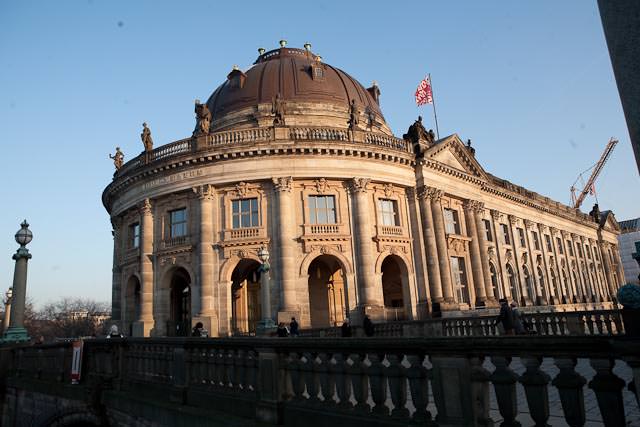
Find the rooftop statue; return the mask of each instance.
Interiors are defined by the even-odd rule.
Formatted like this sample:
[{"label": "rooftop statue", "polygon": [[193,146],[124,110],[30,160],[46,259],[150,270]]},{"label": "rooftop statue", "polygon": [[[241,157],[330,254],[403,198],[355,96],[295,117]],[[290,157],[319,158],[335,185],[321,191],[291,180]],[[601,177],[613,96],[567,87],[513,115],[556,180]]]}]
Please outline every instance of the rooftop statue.
[{"label": "rooftop statue", "polygon": [[589,213],[589,214],[593,219],[595,222],[599,223],[601,214],[600,212],[598,203],[595,203],[592,209]]},{"label": "rooftop statue", "polygon": [[352,99],[350,106],[350,117],[348,122],[350,130],[356,130],[359,122],[359,112],[355,99]]},{"label": "rooftop statue", "polygon": [[143,123],[143,130],[141,134],[141,139],[145,149],[146,152],[152,151],[153,147],[153,142],[150,129],[147,126],[147,122]]},{"label": "rooftop statue", "polygon": [[471,155],[475,155],[475,147],[474,149],[471,145],[471,139],[468,139],[467,142],[466,147],[468,151],[469,151]]},{"label": "rooftop statue", "polygon": [[272,103],[272,114],[274,114],[274,118],[273,125],[285,125],[284,116],[285,112],[284,103],[282,100],[280,93],[277,93],[275,97],[273,98]]},{"label": "rooftop statue", "polygon": [[206,104],[202,104],[197,98],[195,101],[196,127],[193,134],[194,136],[207,135],[209,132],[210,125],[212,117],[211,113],[208,108]]},{"label": "rooftop statue", "polygon": [[123,163],[124,155],[122,151],[121,152],[120,147],[116,147],[116,151],[114,155],[109,154],[109,158],[113,160],[116,171],[120,169],[122,167]]},{"label": "rooftop statue", "polygon": [[422,123],[422,116],[418,116],[418,118],[409,128],[406,134],[403,135],[403,139],[411,141],[414,145],[414,151],[417,155],[421,155],[424,151],[425,147],[421,147],[421,145],[429,145],[434,143],[435,139],[435,133],[431,130],[427,131]]}]

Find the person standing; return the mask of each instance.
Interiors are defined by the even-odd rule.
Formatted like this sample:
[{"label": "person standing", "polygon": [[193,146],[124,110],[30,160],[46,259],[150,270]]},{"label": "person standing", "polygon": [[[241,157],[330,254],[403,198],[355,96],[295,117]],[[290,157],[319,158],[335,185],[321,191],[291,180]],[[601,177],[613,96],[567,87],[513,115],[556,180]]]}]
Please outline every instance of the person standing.
[{"label": "person standing", "polygon": [[289,332],[287,328],[284,323],[285,322],[279,322],[278,326],[277,327],[277,336],[280,337],[285,337],[289,336]]},{"label": "person standing", "polygon": [[504,329],[504,335],[514,335],[514,330],[513,317],[512,312],[508,304],[506,299],[502,298],[504,299],[500,299],[500,305],[501,305],[499,314],[494,323],[494,326],[501,322]]},{"label": "person standing", "polygon": [[363,328],[366,336],[371,338],[374,334],[374,327],[373,323],[369,317],[368,315],[365,315],[363,323]]},{"label": "person standing", "polygon": [[350,324],[349,318],[345,318],[343,323],[341,327],[341,336],[344,337],[351,337],[352,335],[352,328]]},{"label": "person standing", "polygon": [[293,337],[297,337],[299,334],[299,325],[295,317],[292,317],[289,326],[289,331],[291,336]]}]

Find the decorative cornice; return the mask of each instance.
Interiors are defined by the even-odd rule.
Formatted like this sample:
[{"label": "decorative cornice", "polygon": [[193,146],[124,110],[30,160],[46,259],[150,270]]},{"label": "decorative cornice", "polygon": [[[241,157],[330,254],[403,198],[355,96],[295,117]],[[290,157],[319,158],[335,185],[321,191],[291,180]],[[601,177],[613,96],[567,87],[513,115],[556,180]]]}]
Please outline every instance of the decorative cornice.
[{"label": "decorative cornice", "polygon": [[351,182],[351,189],[353,193],[366,193],[368,189],[367,188],[367,187],[371,180],[370,178],[356,177],[354,177]]},{"label": "decorative cornice", "polygon": [[292,190],[293,182],[293,178],[290,176],[286,177],[281,177],[273,178],[272,181],[274,185],[275,190],[278,192],[289,192],[289,194]]},{"label": "decorative cornice", "polygon": [[215,195],[215,189],[212,185],[208,184],[204,184],[204,185],[193,187],[192,190],[200,200],[213,200]]}]

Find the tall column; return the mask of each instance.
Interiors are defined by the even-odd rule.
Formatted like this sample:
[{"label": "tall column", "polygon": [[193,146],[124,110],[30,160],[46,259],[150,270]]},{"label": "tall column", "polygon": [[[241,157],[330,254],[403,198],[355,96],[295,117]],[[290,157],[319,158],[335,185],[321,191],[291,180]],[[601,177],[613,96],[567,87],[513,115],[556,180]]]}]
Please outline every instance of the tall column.
[{"label": "tall column", "polygon": [[440,271],[438,260],[438,256],[436,242],[431,202],[432,190],[428,187],[424,186],[418,191],[419,205],[420,205],[423,233],[423,238],[426,251],[428,273],[431,298],[433,302],[440,303],[444,300],[443,296]]},{"label": "tall column", "polygon": [[[552,244],[552,254],[554,258],[555,262],[556,284],[557,288],[556,290],[557,294],[556,297],[557,299],[553,302],[556,304],[562,303],[562,297],[566,295],[566,291],[563,283],[562,282],[562,272],[560,262],[556,245],[556,238],[558,233],[558,229],[554,227],[550,227],[550,236]],[[551,286],[551,275],[549,279]]]},{"label": "tall column", "polygon": [[600,257],[602,261],[604,266],[605,276],[607,284],[607,288],[612,298],[616,296],[617,289],[612,271],[611,261],[609,256],[608,249],[608,243],[600,240],[598,246],[600,250]]},{"label": "tall column", "polygon": [[582,260],[583,262],[581,270],[583,281],[586,277],[585,285],[585,289],[587,297],[587,302],[592,302],[596,293],[594,288],[595,284],[590,273],[589,264],[588,260],[590,259],[587,254],[587,250],[585,248],[585,240],[583,236],[578,237],[581,250],[583,254]]},{"label": "tall column", "polygon": [[[543,300],[545,296],[544,291],[540,285],[537,273],[537,267],[534,262],[534,253],[535,247],[531,243],[531,234],[534,230],[535,224],[532,220],[524,219],[525,232],[524,230],[525,235],[526,247],[528,251],[527,262],[528,260],[528,268],[530,272],[530,278],[532,282],[535,295],[530,295],[530,299],[534,305],[539,305],[539,300]],[[541,233],[538,233],[538,244],[543,245]],[[542,305],[546,304],[546,301],[542,301]],[[528,288],[526,292],[530,292]]]},{"label": "tall column", "polygon": [[196,313],[197,321],[202,322],[205,328],[210,331],[210,336],[217,336],[218,329],[217,318],[214,306],[213,296],[214,280],[213,221],[213,203],[215,196],[215,190],[212,185],[206,184],[192,189],[198,198],[200,219],[199,221],[198,252],[198,268],[200,299],[200,304],[199,311]]},{"label": "tall column", "polygon": [[513,251],[515,268],[518,275],[519,281],[519,291],[522,297],[525,301],[530,302],[531,298],[529,294],[529,290],[524,276],[524,272],[522,267],[520,264],[521,260],[518,249],[520,245],[519,236],[515,231],[515,227],[518,221],[518,218],[512,215],[508,215],[509,227],[512,239],[512,247]]},{"label": "tall column", "polygon": [[293,201],[293,180],[291,176],[285,177],[273,178],[274,189],[277,194],[278,238],[280,248],[277,268],[279,273],[281,300],[282,305],[278,317],[278,321],[286,321],[293,316],[299,317],[296,296],[295,281],[296,277],[295,270],[295,248],[294,244],[295,234],[295,211]]},{"label": "tall column", "polygon": [[486,305],[491,306],[497,305],[496,299],[493,293],[490,268],[486,245],[486,235],[483,221],[482,220],[482,214],[484,211],[484,203],[476,201],[474,205],[474,215],[476,226],[476,235],[479,247],[480,257],[484,280],[485,292],[487,300]]},{"label": "tall column", "polygon": [[[571,298],[567,301],[571,303],[577,300],[578,295],[577,290],[577,284],[574,280],[570,257],[569,246],[566,242],[571,233],[563,230],[561,233],[562,235],[562,243],[564,247],[564,251],[566,264],[566,272],[568,276],[569,282],[568,296]],[[571,251],[573,251],[573,247],[571,247]]]},{"label": "tall column", "polygon": [[[122,299],[122,288],[120,263],[122,243],[122,232],[121,234],[122,221],[122,217],[111,217],[113,242],[113,254],[112,277],[112,300],[111,319],[119,324],[122,319],[121,307]],[[122,324],[120,324],[120,328],[122,329]]]},{"label": "tall column", "polygon": [[406,205],[410,220],[409,234],[412,241],[412,256],[415,268],[415,285],[417,296],[417,302],[415,310],[414,320],[420,320],[428,318],[431,311],[429,294],[429,281],[427,274],[425,250],[425,246],[422,238],[423,233],[420,209],[416,200],[417,195],[415,188],[411,187],[406,189]]},{"label": "tall column", "polygon": [[503,240],[502,235],[499,231],[498,225],[501,221],[502,215],[499,211],[491,208],[490,212],[492,220],[492,230],[496,247],[497,270],[496,274],[500,277],[499,284],[502,288],[500,293],[504,296],[508,294],[512,297],[510,290],[507,293],[507,289],[510,285],[506,277],[505,267],[506,267],[503,261]]},{"label": "tall column", "polygon": [[443,214],[441,203],[441,199],[444,191],[433,188],[431,190],[431,204],[433,219],[436,242],[443,294],[445,303],[455,303],[450,267],[450,262],[447,247]]},{"label": "tall column", "polygon": [[617,277],[618,283],[616,290],[625,283],[625,280],[622,266],[622,262],[620,256],[618,245],[612,243],[611,249],[616,263],[616,267],[615,272]]},{"label": "tall column", "polygon": [[9,327],[11,314],[12,296],[12,288],[10,287],[5,296],[5,308],[2,326],[2,333],[5,333]]},{"label": "tall column", "polygon": [[150,199],[146,199],[140,204],[139,208],[141,219],[140,271],[141,279],[140,302],[140,311],[138,319],[133,325],[133,336],[149,336],[154,323],[153,314],[153,280],[154,276],[153,265],[153,217]]},{"label": "tall column", "polygon": [[464,204],[464,209],[468,235],[471,239],[470,245],[471,267],[475,290],[476,298],[475,306],[484,306],[487,299],[484,283],[484,277],[481,259],[477,225],[475,217],[476,202],[472,200],[467,200]]},{"label": "tall column", "polygon": [[580,260],[580,252],[581,248],[577,248],[575,244],[577,239],[580,237],[574,233],[571,233],[571,244],[574,251],[575,259],[575,269],[578,293],[579,295],[579,302],[583,303],[586,298],[584,278],[581,271]]},{"label": "tall column", "polygon": [[354,226],[356,242],[356,258],[358,266],[357,271],[357,287],[360,297],[360,305],[365,306],[373,306],[382,307],[383,305],[376,288],[373,242],[372,239],[372,225],[370,220],[372,211],[369,200],[370,196],[367,186],[371,180],[368,178],[353,178],[351,188],[354,195],[355,208],[354,206],[355,222]]}]

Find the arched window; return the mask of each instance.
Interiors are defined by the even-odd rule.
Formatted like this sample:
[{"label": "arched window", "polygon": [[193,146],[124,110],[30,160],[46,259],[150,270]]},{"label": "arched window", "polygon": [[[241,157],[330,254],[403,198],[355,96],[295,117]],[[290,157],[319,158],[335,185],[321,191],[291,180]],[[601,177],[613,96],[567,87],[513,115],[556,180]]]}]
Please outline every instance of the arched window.
[{"label": "arched window", "polygon": [[[559,299],[560,295],[558,288],[557,278],[554,270],[552,268],[550,271],[550,291],[553,297],[557,299]],[[558,301],[557,300],[553,302],[555,302],[557,305]]]},{"label": "arched window", "polygon": [[538,293],[542,295],[544,294],[544,283],[545,281],[543,272],[542,268],[538,266],[537,269],[538,289]]},{"label": "arched window", "polygon": [[566,271],[563,268],[562,273],[562,282],[564,287],[564,291],[565,293],[563,296],[565,297],[565,301],[564,301],[566,304],[566,297],[570,298],[572,294],[571,289],[571,285],[570,285]]},{"label": "arched window", "polygon": [[523,265],[522,267],[523,269],[523,274],[529,297],[532,301],[536,301],[536,293],[534,288],[533,279],[529,272],[527,267]]},{"label": "arched window", "polygon": [[496,269],[493,263],[490,262],[489,265],[490,269],[491,281],[493,292],[494,297],[497,299],[502,298],[501,294],[502,294],[499,283],[499,280]]},{"label": "arched window", "polygon": [[517,290],[517,279],[513,269],[510,264],[506,265],[507,278],[509,283],[510,289],[511,298],[515,300],[518,299],[519,293]]}]

